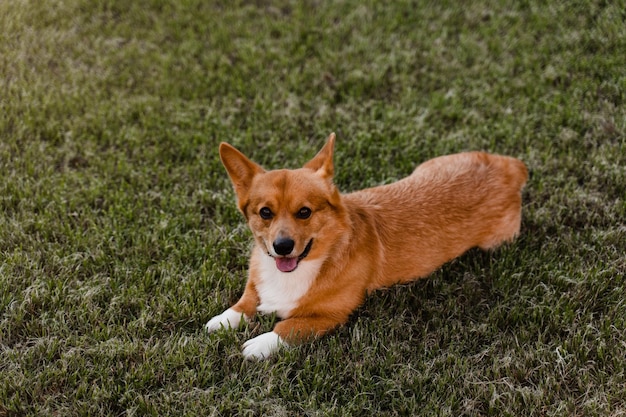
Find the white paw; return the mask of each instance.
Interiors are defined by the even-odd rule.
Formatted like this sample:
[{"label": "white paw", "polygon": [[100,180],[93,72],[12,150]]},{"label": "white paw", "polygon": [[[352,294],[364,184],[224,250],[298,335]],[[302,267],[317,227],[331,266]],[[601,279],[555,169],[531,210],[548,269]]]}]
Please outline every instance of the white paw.
[{"label": "white paw", "polygon": [[216,316],[209,320],[205,326],[208,332],[212,332],[218,330],[222,328],[229,329],[238,327],[242,319],[246,319],[243,313],[235,311],[231,307],[221,314]]},{"label": "white paw", "polygon": [[266,359],[273,353],[277,351],[282,346],[286,346],[286,344],[278,334],[274,332],[267,332],[245,342],[243,346],[243,354],[246,359],[258,359],[256,360]]}]

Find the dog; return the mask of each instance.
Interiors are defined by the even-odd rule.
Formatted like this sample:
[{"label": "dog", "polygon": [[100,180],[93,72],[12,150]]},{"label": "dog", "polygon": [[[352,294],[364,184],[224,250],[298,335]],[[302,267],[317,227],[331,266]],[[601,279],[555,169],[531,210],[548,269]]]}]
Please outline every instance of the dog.
[{"label": "dog", "polygon": [[246,219],[254,239],[249,265],[249,275],[243,294],[237,303],[212,319],[205,326],[209,333],[224,328],[237,328],[243,320],[247,322],[258,312],[265,314],[275,313],[280,320],[271,331],[248,340],[243,346],[243,357],[250,359],[265,359],[281,347],[302,343],[325,334],[346,322],[353,311],[363,303],[367,294],[377,289],[426,277],[445,263],[474,247],[489,250],[514,239],[520,233],[522,192],[529,173],[524,163],[515,158],[479,152],[469,152],[437,157],[418,166],[410,176],[394,183],[342,195],[333,183],[335,134],[331,133],[322,149],[300,169],[283,169],[267,171],[227,143],[220,143],[219,154],[235,190],[238,208]]}]

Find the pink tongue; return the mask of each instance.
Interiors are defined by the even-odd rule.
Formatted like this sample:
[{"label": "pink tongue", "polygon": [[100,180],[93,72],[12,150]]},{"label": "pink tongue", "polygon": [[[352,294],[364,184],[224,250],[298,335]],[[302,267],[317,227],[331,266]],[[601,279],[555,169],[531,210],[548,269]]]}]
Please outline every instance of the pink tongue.
[{"label": "pink tongue", "polygon": [[276,265],[278,269],[282,272],[290,272],[296,269],[296,268],[298,264],[298,259],[296,258],[286,258],[282,257],[284,258],[276,258]]}]

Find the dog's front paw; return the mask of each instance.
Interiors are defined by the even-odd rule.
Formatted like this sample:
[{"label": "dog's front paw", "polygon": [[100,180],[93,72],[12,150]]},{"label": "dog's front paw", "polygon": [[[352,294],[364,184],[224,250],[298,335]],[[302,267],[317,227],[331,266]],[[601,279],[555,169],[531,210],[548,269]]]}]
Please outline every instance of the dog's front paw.
[{"label": "dog's front paw", "polygon": [[254,359],[258,360],[267,359],[270,355],[278,350],[282,346],[286,346],[286,344],[278,334],[274,332],[267,332],[245,342],[243,346],[243,354],[246,359]]},{"label": "dog's front paw", "polygon": [[242,319],[246,319],[245,318],[244,314],[236,311],[231,308],[229,308],[221,314],[216,316],[209,320],[205,326],[208,332],[212,332],[218,330],[222,328],[229,329],[238,327]]}]

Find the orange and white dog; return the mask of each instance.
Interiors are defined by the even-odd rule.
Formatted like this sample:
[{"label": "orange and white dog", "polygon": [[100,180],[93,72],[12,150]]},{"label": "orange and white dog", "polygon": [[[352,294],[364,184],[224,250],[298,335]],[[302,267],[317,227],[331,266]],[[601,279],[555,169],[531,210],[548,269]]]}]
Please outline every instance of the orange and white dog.
[{"label": "orange and white dog", "polygon": [[266,171],[229,144],[220,144],[220,156],[234,186],[239,209],[246,218],[255,240],[251,255],[248,280],[243,295],[237,303],[205,324],[208,331],[238,327],[242,319],[248,321],[257,313],[276,313],[280,319],[273,330],[247,341],[242,352],[246,358],[266,358],[281,346],[299,343],[324,334],[346,322],[352,312],[363,303],[366,294],[377,289],[426,277],[443,264],[474,247],[489,249],[511,240],[519,233],[521,218],[521,191],[527,180],[527,169],[522,162],[514,158],[478,152],[463,153],[435,158],[418,166],[411,175],[397,182],[342,195],[333,183],[333,153],[335,135],[331,133],[326,144],[314,158],[299,169]]}]

